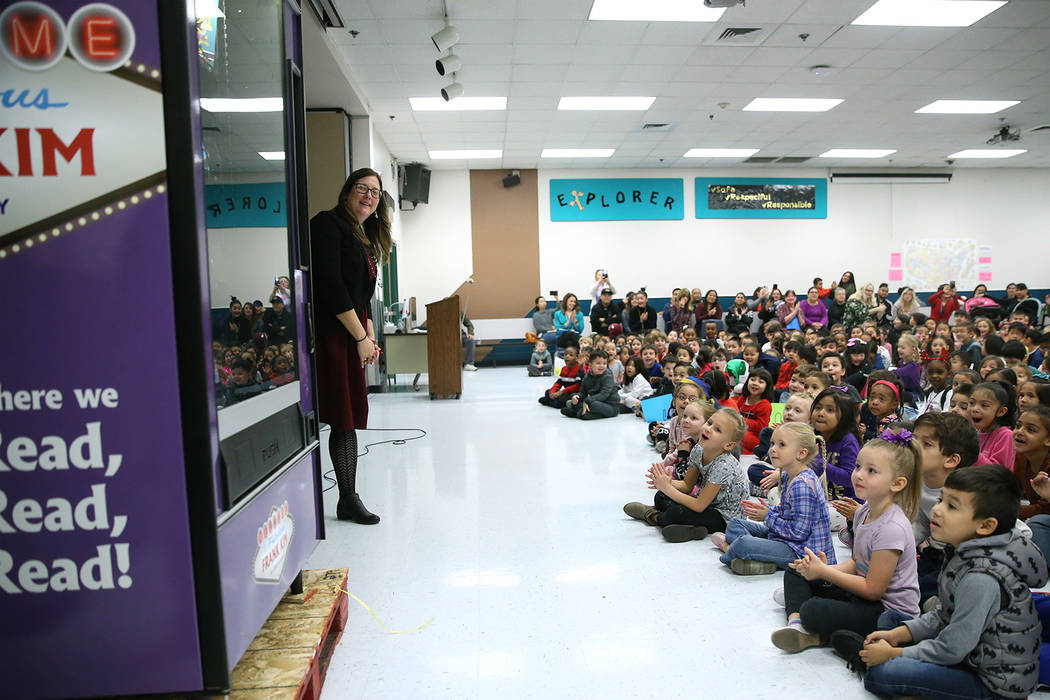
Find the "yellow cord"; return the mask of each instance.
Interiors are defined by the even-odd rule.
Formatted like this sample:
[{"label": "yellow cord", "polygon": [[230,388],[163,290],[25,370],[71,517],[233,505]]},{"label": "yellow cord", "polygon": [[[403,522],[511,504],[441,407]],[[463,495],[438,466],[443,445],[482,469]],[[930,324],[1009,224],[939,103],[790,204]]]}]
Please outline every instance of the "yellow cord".
[{"label": "yellow cord", "polygon": [[342,588],[337,589],[357,602],[368,611],[380,626],[390,634],[401,634],[419,631],[423,629],[433,622],[435,618],[432,618],[422,625],[413,629],[397,631],[392,630],[382,623],[371,608],[363,601],[355,595]]}]

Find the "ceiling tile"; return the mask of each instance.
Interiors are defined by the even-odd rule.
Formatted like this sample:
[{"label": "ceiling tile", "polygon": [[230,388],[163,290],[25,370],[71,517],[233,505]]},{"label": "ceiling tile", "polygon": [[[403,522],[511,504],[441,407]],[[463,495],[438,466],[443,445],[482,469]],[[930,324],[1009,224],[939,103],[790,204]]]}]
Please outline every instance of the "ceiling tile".
[{"label": "ceiling tile", "polygon": [[538,65],[561,64],[569,63],[573,58],[577,50],[574,45],[554,44],[524,44],[518,43],[513,46],[513,64]]},{"label": "ceiling tile", "polygon": [[569,21],[563,22],[553,22],[549,20],[520,20],[514,23],[504,23],[509,27],[513,27],[513,40],[518,43],[528,43],[575,44],[580,34],[582,23]]}]

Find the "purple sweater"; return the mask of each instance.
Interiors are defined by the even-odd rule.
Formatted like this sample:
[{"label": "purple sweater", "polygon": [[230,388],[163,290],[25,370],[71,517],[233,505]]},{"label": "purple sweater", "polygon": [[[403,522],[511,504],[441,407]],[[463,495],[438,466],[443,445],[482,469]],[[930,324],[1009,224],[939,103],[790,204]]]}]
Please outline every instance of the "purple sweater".
[{"label": "purple sweater", "polygon": [[857,456],[860,450],[860,444],[856,436],[852,433],[848,433],[841,441],[827,443],[826,447],[827,455],[827,463],[818,452],[811,463],[811,469],[817,474],[825,473],[831,499],[837,499],[847,497],[857,499],[851,481],[851,474],[855,467]]},{"label": "purple sweater", "polygon": [[901,366],[896,369],[892,370],[897,376],[906,391],[916,394],[920,391],[920,367],[918,363],[914,362],[910,362]]},{"label": "purple sweater", "polygon": [[819,322],[823,328],[828,325],[828,312],[827,308],[823,303],[819,302],[815,305],[810,305],[807,300],[799,303],[801,314],[805,321],[805,327]]}]

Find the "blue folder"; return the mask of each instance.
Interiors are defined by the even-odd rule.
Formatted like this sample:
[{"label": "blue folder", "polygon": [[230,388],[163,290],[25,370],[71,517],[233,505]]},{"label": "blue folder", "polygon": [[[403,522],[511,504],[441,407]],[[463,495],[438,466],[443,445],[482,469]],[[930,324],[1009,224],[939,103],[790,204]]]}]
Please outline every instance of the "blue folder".
[{"label": "blue folder", "polygon": [[671,393],[640,400],[643,414],[645,420],[650,422],[657,421],[664,421],[668,419],[673,397]]}]

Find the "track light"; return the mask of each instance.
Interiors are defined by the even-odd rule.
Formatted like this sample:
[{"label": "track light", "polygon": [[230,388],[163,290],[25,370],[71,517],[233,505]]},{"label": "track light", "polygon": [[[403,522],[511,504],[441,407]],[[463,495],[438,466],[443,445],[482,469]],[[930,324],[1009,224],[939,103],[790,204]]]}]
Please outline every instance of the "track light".
[{"label": "track light", "polygon": [[447,102],[455,99],[463,95],[464,89],[462,85],[457,82],[453,82],[453,83],[442,89],[441,94],[442,98]]},{"label": "track light", "polygon": [[436,33],[431,37],[433,43],[439,52],[444,52],[458,42],[459,36],[457,29],[453,26],[447,24],[443,29]]},{"label": "track light", "polygon": [[459,71],[462,67],[462,60],[457,56],[451,53],[450,55],[437,59],[435,63],[438,74],[442,76]]}]

